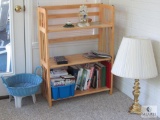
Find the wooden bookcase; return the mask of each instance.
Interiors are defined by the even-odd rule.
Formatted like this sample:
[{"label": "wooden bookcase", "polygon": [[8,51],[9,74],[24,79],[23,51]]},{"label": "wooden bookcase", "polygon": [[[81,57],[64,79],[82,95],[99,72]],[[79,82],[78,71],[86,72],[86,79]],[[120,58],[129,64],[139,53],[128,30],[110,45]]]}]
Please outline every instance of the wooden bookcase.
[{"label": "wooden bookcase", "polygon": [[[76,4],[78,5],[73,5],[51,6],[39,6],[38,9],[38,26],[39,40],[40,58],[40,62],[43,68],[43,83],[42,92],[43,96],[47,98],[50,107],[51,107],[54,100],[52,99],[51,95],[50,74],[50,69],[53,68],[57,68],[65,66],[69,66],[73,65],[89,63],[105,61],[110,61],[112,66],[114,58],[114,6],[112,6],[104,4],[86,4],[88,8],[95,8],[98,10],[95,12],[88,12],[88,15],[94,17],[92,16],[98,17],[98,21],[93,21],[90,26],[86,27],[78,27],[75,22],[75,27],[71,28],[65,28],[62,26],[66,23],[60,25],[56,24],[57,25],[48,25],[50,20],[64,18],[73,18],[77,17],[78,20],[78,13],[75,13],[67,12],[68,9],[79,9],[80,5],[81,4]],[[50,58],[49,52],[49,45],[51,44],[67,42],[74,41],[92,40],[93,39],[98,39],[98,51],[105,52],[109,53],[112,57],[112,59],[107,58],[93,59],[88,59],[83,57],[82,54],[77,54],[73,55],[65,56],[68,60],[69,62],[70,63],[61,65],[57,65],[54,60]],[[49,33],[66,31],[85,30],[86,29],[97,29],[99,34],[81,36],[53,39],[48,39],[48,35]],[[113,75],[111,75],[111,83],[110,88],[105,87],[101,88],[93,89],[92,88],[86,91],[76,91],[74,97],[86,95],[100,92],[105,91],[109,91],[110,94],[112,94],[113,79]],[[50,14],[53,12],[48,12],[53,10],[66,10],[66,13],[58,14]],[[108,39],[108,43],[106,39]],[[106,48],[108,48],[108,52],[107,50]]]}]

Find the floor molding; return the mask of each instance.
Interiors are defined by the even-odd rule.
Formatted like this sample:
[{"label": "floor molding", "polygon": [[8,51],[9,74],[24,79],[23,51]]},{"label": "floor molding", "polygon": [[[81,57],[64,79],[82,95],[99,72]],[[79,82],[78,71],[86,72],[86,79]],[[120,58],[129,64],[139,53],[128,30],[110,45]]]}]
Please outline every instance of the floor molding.
[{"label": "floor molding", "polygon": [[5,96],[0,96],[0,100],[7,99],[9,99],[9,95]]}]

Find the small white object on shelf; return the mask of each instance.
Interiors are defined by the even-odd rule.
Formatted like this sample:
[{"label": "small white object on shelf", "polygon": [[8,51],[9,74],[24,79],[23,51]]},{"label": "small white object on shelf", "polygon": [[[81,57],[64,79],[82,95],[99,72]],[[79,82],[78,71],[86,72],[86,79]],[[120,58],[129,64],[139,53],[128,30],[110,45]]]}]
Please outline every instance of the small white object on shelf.
[{"label": "small white object on shelf", "polygon": [[52,69],[54,70],[50,71],[50,78],[56,78],[64,75],[68,75],[68,72],[66,70],[60,69]]},{"label": "small white object on shelf", "polygon": [[69,21],[65,24],[70,25],[71,25],[73,24]]},{"label": "small white object on shelf", "polygon": [[91,25],[88,23],[81,22],[77,24],[79,27],[86,27]]},{"label": "small white object on shelf", "polygon": [[79,19],[80,21],[77,25],[80,27],[86,27],[91,25],[88,23],[88,19],[87,6],[85,5],[81,5],[79,11]]}]

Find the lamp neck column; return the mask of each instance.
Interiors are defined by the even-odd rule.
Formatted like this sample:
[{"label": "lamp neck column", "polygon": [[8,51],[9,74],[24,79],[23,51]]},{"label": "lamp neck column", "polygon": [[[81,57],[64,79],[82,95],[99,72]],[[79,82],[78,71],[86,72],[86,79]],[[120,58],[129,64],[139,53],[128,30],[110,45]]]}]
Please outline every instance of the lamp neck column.
[{"label": "lamp neck column", "polygon": [[140,89],[139,84],[140,86],[139,79],[135,79],[134,88],[133,86],[134,90],[133,92],[134,98],[134,100],[135,104],[139,104],[138,101],[139,101],[138,98],[140,94],[140,90],[138,89]]},{"label": "lamp neck column", "polygon": [[130,108],[129,112],[132,113],[141,114],[141,107],[139,103],[138,102],[138,98],[140,94],[140,89],[139,91],[140,87],[139,86],[140,82],[139,84],[139,79],[135,79],[135,81],[133,89],[134,89],[133,92],[134,98],[134,102]]}]

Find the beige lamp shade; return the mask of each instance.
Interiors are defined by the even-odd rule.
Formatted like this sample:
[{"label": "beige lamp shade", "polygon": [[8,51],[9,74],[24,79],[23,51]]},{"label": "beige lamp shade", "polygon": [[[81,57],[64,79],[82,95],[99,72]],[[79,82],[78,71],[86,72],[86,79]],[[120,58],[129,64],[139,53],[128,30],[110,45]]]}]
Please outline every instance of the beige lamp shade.
[{"label": "beige lamp shade", "polygon": [[150,40],[135,38],[124,37],[119,48],[115,61],[112,68],[111,72],[115,75],[122,77],[136,79],[147,79],[155,77],[158,75],[155,59],[153,51],[151,42]]}]

